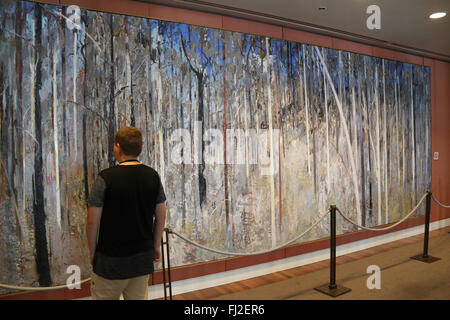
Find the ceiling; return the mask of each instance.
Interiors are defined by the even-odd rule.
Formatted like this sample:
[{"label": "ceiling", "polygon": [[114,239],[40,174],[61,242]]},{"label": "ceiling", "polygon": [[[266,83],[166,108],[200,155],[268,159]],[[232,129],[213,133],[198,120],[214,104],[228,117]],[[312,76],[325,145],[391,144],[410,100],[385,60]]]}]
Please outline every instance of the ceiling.
[{"label": "ceiling", "polygon": [[[450,61],[450,0],[201,0],[140,0],[142,1],[198,10],[249,19],[299,29],[346,39],[359,42],[421,55],[446,61]],[[370,5],[376,5],[380,8],[381,28],[369,30],[366,23],[371,14],[365,12]],[[446,17],[436,20],[429,19],[429,15],[437,11],[444,11],[448,13]],[[318,9],[325,6],[325,10]]]}]

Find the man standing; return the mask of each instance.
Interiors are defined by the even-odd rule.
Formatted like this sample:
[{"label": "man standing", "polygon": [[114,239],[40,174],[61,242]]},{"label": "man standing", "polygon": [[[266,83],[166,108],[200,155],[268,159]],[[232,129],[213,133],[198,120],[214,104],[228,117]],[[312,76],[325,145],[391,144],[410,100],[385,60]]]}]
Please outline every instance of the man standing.
[{"label": "man standing", "polygon": [[92,299],[120,299],[121,293],[125,300],[148,300],[148,278],[154,269],[153,262],[161,259],[161,239],[166,217],[166,199],[163,187],[158,173],[153,169],[141,163],[138,159],[143,144],[141,131],[134,127],[126,127],[119,130],[115,136],[114,151],[116,159],[120,164],[100,172],[89,195],[86,229],[91,262],[93,266],[93,271],[91,277],[91,291]]}]

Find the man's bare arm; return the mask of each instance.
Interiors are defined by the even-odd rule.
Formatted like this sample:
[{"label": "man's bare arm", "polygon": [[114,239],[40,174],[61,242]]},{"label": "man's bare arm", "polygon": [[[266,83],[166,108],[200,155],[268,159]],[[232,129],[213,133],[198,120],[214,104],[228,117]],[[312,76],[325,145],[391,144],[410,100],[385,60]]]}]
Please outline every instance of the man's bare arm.
[{"label": "man's bare arm", "polygon": [[165,201],[156,205],[155,214],[154,228],[153,232],[154,236],[154,246],[155,254],[154,261],[159,261],[161,258],[161,240],[165,224],[166,216],[166,203]]},{"label": "man's bare arm", "polygon": [[92,265],[93,260],[96,249],[98,234],[103,207],[99,207],[89,206],[88,209],[88,213],[86,223],[86,232],[88,241],[88,245],[90,254],[90,261]]}]

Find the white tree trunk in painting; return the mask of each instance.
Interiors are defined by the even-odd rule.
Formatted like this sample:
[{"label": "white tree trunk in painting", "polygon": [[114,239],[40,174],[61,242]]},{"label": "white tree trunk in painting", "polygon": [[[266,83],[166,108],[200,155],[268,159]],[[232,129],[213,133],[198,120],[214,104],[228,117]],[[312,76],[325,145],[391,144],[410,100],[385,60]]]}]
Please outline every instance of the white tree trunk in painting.
[{"label": "white tree trunk in painting", "polygon": [[[23,171],[22,183],[22,205],[21,212],[19,212],[18,201],[17,197],[18,192],[16,193],[15,200],[15,207],[16,215],[20,215],[18,219],[20,226],[21,238],[23,243],[27,243],[28,239],[28,230],[26,222],[25,211],[25,171]],[[23,131],[22,136],[22,169],[25,170],[25,158],[26,160],[25,153],[25,131]],[[22,94],[18,87],[18,89],[13,91],[14,93],[14,105],[17,106],[18,104],[18,96]],[[14,74],[13,73],[12,69],[15,64],[12,61],[12,56],[9,64],[10,66],[10,74]],[[21,120],[22,131],[24,127],[24,112],[22,111]],[[10,80],[10,88],[13,88],[14,84],[12,82],[12,76]],[[6,99],[6,95],[4,93],[3,98]],[[18,54],[16,50],[16,55]],[[22,104],[22,109],[24,109]],[[13,58],[16,59],[16,57]]]},{"label": "white tree trunk in painting", "polygon": [[397,86],[398,82],[397,75],[397,71],[395,71],[394,93],[395,95],[395,125],[396,143],[397,169],[397,178],[399,185],[401,181],[400,160],[400,147],[399,126],[399,102]]},{"label": "white tree trunk in painting", "polygon": [[[348,57],[349,81],[351,87],[352,109],[352,118],[353,126],[352,124],[353,138],[353,151],[355,158],[355,167],[358,168],[358,161],[359,157],[358,150],[357,129],[357,121],[356,106],[355,89],[355,85],[354,80],[350,83],[350,79],[352,79],[351,74],[350,61],[351,57],[350,53],[348,53]],[[360,226],[362,223],[362,215],[358,215],[357,220],[357,222]],[[357,205],[360,206],[359,202]]]},{"label": "white tree trunk in painting", "polygon": [[[406,181],[406,163],[405,144],[405,130],[401,130],[402,134],[402,180],[403,180],[402,184],[403,188],[404,188]],[[401,113],[402,117],[402,128],[406,128],[406,113],[404,112]],[[405,190],[402,191],[405,192]]]},{"label": "white tree trunk in painting", "polygon": [[161,130],[160,129],[158,134],[159,138],[159,145],[160,151],[159,149],[160,155],[160,169],[159,171],[161,179],[161,183],[162,183],[164,187],[165,183],[165,167],[164,152],[163,135],[163,131]]},{"label": "white tree trunk in painting", "polygon": [[388,169],[387,160],[388,162],[387,155],[387,116],[386,95],[385,72],[385,62],[382,58],[382,65],[383,87],[383,129],[384,151],[383,155],[384,159],[383,161],[384,167],[384,184],[385,206],[385,223],[388,223],[388,196],[389,192],[388,187]]},{"label": "white tree trunk in painting", "polygon": [[77,31],[78,30],[74,29],[74,35],[73,33],[74,38],[73,47],[73,127],[74,133],[73,137],[74,143],[74,149],[75,155],[74,159],[76,159],[77,155],[77,105],[76,107],[77,101],[77,97],[76,95],[77,85],[76,86],[77,79]]},{"label": "white tree trunk in painting", "polygon": [[348,53],[348,62],[349,86],[351,86],[352,109],[352,119],[353,125],[352,123],[353,139],[353,151],[355,155],[356,166],[358,164],[357,133],[356,105],[355,94],[355,89],[352,76],[351,67],[351,55],[349,51]]},{"label": "white tree trunk in painting", "polygon": [[327,193],[331,192],[330,191],[330,165],[329,144],[329,129],[328,108],[328,92],[326,79],[325,72],[324,74],[324,90],[325,108],[326,128],[326,149],[327,169]]},{"label": "white tree trunk in painting", "polygon": [[[376,154],[376,152],[375,145],[368,121],[368,120],[367,121],[366,120],[367,124],[366,123],[368,138],[369,136],[369,145],[372,151],[371,151],[375,156]],[[363,108],[363,112],[365,119],[368,119],[370,118],[366,109],[368,109],[368,103],[366,98],[364,92],[362,94]],[[377,161],[376,156],[374,160],[373,160],[375,164],[375,169],[377,166]]]},{"label": "white tree trunk in painting", "polygon": [[58,131],[57,112],[58,101],[57,96],[57,74],[56,70],[57,66],[57,60],[56,49],[53,52],[53,101],[52,108],[53,118],[54,150],[55,172],[56,198],[56,216],[57,224],[60,231],[61,229],[61,215],[60,192],[59,166],[59,150],[58,139],[59,135]]},{"label": "white tree trunk in painting", "polygon": [[[245,130],[249,130],[247,121],[248,113],[248,100],[246,88],[243,89],[244,95],[243,93],[244,99],[244,126]],[[250,176],[249,169],[249,149],[248,140],[250,140],[246,138],[245,141],[245,153],[246,173],[246,177],[248,180]]]},{"label": "white tree trunk in painting", "polygon": [[306,76],[306,69],[305,64],[306,66],[305,51],[305,46],[303,43],[302,47],[303,55],[303,73],[304,91],[305,111],[306,130],[307,138],[307,171],[309,175],[311,173],[310,154],[310,149],[309,140],[310,142],[309,133],[309,122],[308,97],[307,93]]},{"label": "white tree trunk in painting", "polygon": [[411,113],[411,117],[410,121],[411,125],[411,136],[412,156],[412,195],[413,203],[414,205],[416,201],[415,178],[415,143],[414,139],[415,135],[414,116],[414,106],[413,93],[412,72],[411,73],[410,87],[411,97],[411,103],[410,107]]},{"label": "white tree trunk in painting", "polygon": [[357,138],[357,122],[356,109],[355,90],[354,86],[353,85],[351,90],[352,92],[352,102],[353,126],[353,139],[354,149],[353,151],[355,155],[356,159],[358,159]]},{"label": "white tree trunk in painting", "polygon": [[130,56],[128,38],[128,33],[126,36],[126,48],[125,52],[126,64],[126,104],[126,108],[127,118],[126,116],[127,124],[129,120],[131,126],[131,122],[132,102],[132,74]]},{"label": "white tree trunk in painting", "polygon": [[[357,122],[356,109],[355,92],[355,88],[356,87],[352,86],[352,99],[353,119],[353,131],[354,135],[353,139],[354,149],[353,151],[355,156],[355,166],[357,169],[358,165],[358,161],[359,157],[357,146],[358,148],[357,131]],[[360,226],[362,223],[362,214],[358,214],[357,218],[357,222]],[[360,207],[360,203],[357,203],[357,206]],[[358,172],[354,173],[357,174],[357,173]]]},{"label": "white tree trunk in painting", "polygon": [[[34,52],[34,36],[33,38],[33,48],[30,44],[29,48],[30,70],[30,80],[31,84],[30,89],[30,114],[31,134],[35,135],[34,134],[35,130],[34,112],[35,104],[35,86],[34,84],[36,80],[36,60]],[[23,169],[23,186],[22,199],[23,203],[22,208],[22,214],[25,219],[26,212],[27,200],[26,202],[27,188],[27,174],[26,155],[28,154],[25,141],[24,140],[23,149],[23,159],[22,163]],[[22,127],[25,131],[26,126],[25,121],[27,114],[28,109],[23,113],[22,123]]]},{"label": "white tree trunk in painting", "polygon": [[[160,168],[159,173],[161,178],[161,182],[165,185],[165,164],[164,155],[163,132],[164,134],[163,127],[163,120],[161,119],[162,111],[162,96],[163,98],[162,85],[161,74],[160,70],[156,70],[157,77],[156,81],[157,87],[157,104],[159,113],[158,116],[158,126],[159,148],[159,152],[160,160],[159,158]],[[156,142],[155,140],[155,144],[156,146]]]},{"label": "white tree trunk in painting", "polygon": [[271,78],[270,55],[270,50],[269,39],[270,38],[266,37],[266,52],[267,74],[268,100],[268,117],[269,133],[270,155],[270,169],[271,175],[267,176],[270,180],[271,200],[271,231],[272,247],[275,247],[276,243],[276,232],[275,201],[275,197],[274,174],[274,152],[273,141],[272,104]]},{"label": "white tree trunk in painting", "polygon": [[[326,152],[327,166],[326,164],[327,170],[326,174],[327,178],[326,182],[327,190],[327,194],[329,194],[331,188],[330,185],[331,184],[330,179],[330,164],[329,143],[329,129],[328,108],[328,89],[325,72],[323,72],[324,90],[324,99],[325,111],[326,133]],[[322,49],[323,53],[323,57],[325,53],[325,48]]]},{"label": "white tree trunk in painting", "polygon": [[346,121],[341,102],[334,87],[334,85],[328,70],[328,68],[325,63],[318,47],[314,47],[321,61],[323,68],[324,72],[326,75],[336,101],[338,108],[342,124],[346,139],[348,147],[349,153],[348,151],[348,156],[349,156],[352,169],[352,175],[354,188],[357,212],[357,218],[359,222],[361,218],[361,213],[360,198],[356,164],[352,150],[352,146],[348,129]]},{"label": "white tree trunk in painting", "polygon": [[379,101],[378,78],[378,69],[376,65],[375,70],[375,93],[376,115],[376,154],[377,162],[376,168],[377,178],[377,187],[378,191],[377,195],[378,203],[377,201],[378,217],[378,223],[381,224],[382,214],[382,192],[381,165],[380,144],[379,111]]}]

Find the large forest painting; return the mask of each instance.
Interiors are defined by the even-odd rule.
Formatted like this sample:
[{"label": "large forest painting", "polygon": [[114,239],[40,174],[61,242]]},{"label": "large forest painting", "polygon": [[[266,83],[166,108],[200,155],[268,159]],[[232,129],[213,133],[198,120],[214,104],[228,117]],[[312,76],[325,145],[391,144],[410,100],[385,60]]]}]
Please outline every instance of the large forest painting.
[{"label": "large forest painting", "polygon": [[[0,282],[20,286],[44,286],[65,284],[69,265],[80,265],[83,279],[89,277],[90,269],[85,231],[86,199],[99,171],[116,164],[113,151],[114,135],[119,128],[132,125],[142,129],[145,144],[140,160],[158,170],[166,191],[168,210],[167,225],[188,238],[212,248],[234,252],[251,252],[267,250],[296,237],[332,204],[363,226],[375,226],[393,222],[407,214],[416,204],[430,185],[431,164],[430,97],[430,70],[426,67],[272,38],[171,22],[84,10],[74,13],[75,8],[20,1],[1,1],[0,18]],[[225,257],[198,248],[174,237],[171,242],[171,266],[177,266],[219,259]],[[328,237],[328,219],[326,219],[298,242]],[[338,233],[357,231],[355,227],[338,218]],[[422,205],[415,216],[424,214]]]}]

